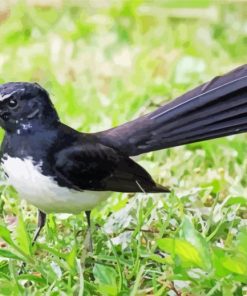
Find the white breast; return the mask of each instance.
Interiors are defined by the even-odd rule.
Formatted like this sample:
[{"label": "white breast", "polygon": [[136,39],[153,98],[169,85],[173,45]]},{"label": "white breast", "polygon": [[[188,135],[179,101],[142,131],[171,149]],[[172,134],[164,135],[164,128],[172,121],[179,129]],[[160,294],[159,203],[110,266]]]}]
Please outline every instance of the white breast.
[{"label": "white breast", "polygon": [[78,191],[58,186],[57,182],[53,178],[43,175],[41,169],[41,165],[34,165],[32,158],[23,159],[10,157],[5,155],[2,166],[7,175],[9,184],[13,186],[17,191],[21,198],[25,199],[38,208],[46,213],[78,213],[84,210],[90,210],[106,199],[109,196],[109,192],[87,191]]}]

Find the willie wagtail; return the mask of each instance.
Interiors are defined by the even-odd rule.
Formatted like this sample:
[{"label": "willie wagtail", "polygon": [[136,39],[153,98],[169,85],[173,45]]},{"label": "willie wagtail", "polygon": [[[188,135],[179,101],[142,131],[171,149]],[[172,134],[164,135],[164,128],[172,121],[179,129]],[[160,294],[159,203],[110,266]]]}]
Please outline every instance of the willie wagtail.
[{"label": "willie wagtail", "polygon": [[243,65],[231,72],[216,78],[190,91],[153,112],[109,130],[91,134],[79,132],[60,122],[59,117],[52,103],[46,90],[36,83],[18,82],[11,82],[0,85],[0,125],[5,129],[5,135],[1,149],[1,163],[9,182],[18,192],[21,198],[25,199],[39,209],[38,226],[34,237],[35,241],[45,223],[46,213],[78,213],[85,210],[90,230],[90,211],[109,196],[110,192],[146,192],[150,193],[169,192],[167,188],[156,183],[146,170],[129,157],[147,152],[199,141],[243,132],[247,130],[247,65]]}]

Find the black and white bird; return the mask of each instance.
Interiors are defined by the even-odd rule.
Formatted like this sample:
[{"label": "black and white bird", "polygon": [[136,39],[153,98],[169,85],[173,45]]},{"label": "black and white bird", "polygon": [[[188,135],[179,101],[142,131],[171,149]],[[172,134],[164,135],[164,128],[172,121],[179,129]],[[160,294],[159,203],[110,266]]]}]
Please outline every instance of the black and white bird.
[{"label": "black and white bird", "polygon": [[20,196],[39,209],[38,227],[34,238],[35,242],[45,222],[46,213],[78,213],[82,211],[86,211],[89,228],[91,210],[108,197],[112,191],[119,192],[146,192],[150,193],[169,192],[167,188],[155,183],[147,171],[129,157],[152,151],[243,132],[247,131],[247,65],[244,65],[223,76],[217,77],[187,93],[153,112],[109,130],[91,134],[79,132],[60,122],[59,117],[50,99],[48,92],[37,83],[19,82],[11,82],[0,85],[0,125],[6,131],[1,148],[1,163],[9,183],[16,189]]}]

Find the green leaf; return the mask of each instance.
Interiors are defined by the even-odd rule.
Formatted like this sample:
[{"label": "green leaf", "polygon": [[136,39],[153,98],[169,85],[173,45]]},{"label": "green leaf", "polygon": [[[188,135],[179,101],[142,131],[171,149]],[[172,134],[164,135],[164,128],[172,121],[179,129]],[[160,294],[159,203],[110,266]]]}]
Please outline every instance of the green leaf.
[{"label": "green leaf", "polygon": [[242,229],[238,235],[237,238],[237,244],[236,249],[237,253],[239,252],[243,254],[246,258],[246,262],[247,260],[247,231],[246,229]]},{"label": "green leaf", "polygon": [[226,252],[224,249],[216,247],[215,247],[213,248],[212,249],[212,256],[213,264],[215,271],[215,275],[221,278],[226,276],[230,273],[229,272],[223,265],[223,261],[224,262],[226,256]]},{"label": "green leaf", "polygon": [[237,197],[232,197],[228,198],[226,202],[225,203],[226,206],[230,206],[233,205],[238,204],[242,206],[246,206],[247,204],[247,199],[245,197],[239,196],[235,196]]},{"label": "green leaf", "polygon": [[9,275],[4,272],[1,272],[0,270],[0,282],[2,277],[4,279],[10,280],[10,279]]},{"label": "green leaf", "polygon": [[212,265],[209,245],[204,237],[196,230],[188,217],[185,217],[181,226],[181,230],[180,233],[181,237],[192,244],[197,250],[200,255],[200,258],[203,260],[203,264],[205,268],[210,269]]},{"label": "green leaf", "polygon": [[16,229],[16,240],[19,246],[19,247],[25,254],[30,255],[31,255],[31,243],[30,238],[27,231],[23,218],[21,211],[19,211],[18,217],[18,221]]},{"label": "green leaf", "polygon": [[213,264],[215,272],[214,278],[224,278],[230,275],[231,275],[231,278],[237,281],[241,282],[246,283],[247,279],[246,278],[247,262],[247,258],[243,254],[236,250],[234,250],[230,252],[222,248],[221,248],[216,247],[212,248],[212,252]]},{"label": "green leaf", "polygon": [[179,239],[163,238],[165,239],[158,239],[157,243],[160,249],[166,252],[177,256],[187,265],[187,264],[200,267],[203,267],[204,265],[203,261],[198,250],[191,243],[186,241],[187,240]]},{"label": "green leaf", "polygon": [[18,287],[14,282],[9,280],[1,279],[0,282],[1,292],[1,296],[9,295],[13,296],[18,295],[20,295],[18,288]]},{"label": "green leaf", "polygon": [[72,249],[70,253],[66,256],[66,261],[71,269],[74,269],[76,265],[75,266],[75,262],[77,251],[77,249],[76,244],[75,244]]},{"label": "green leaf", "polygon": [[168,263],[168,262],[167,258],[162,258],[162,257],[155,254],[151,254],[149,258],[154,261],[159,263],[164,264]]},{"label": "green leaf", "polygon": [[37,276],[29,274],[23,274],[18,276],[18,280],[26,280],[37,283],[42,284],[46,284],[47,282],[48,281],[44,278],[40,276]]},{"label": "green leaf", "polygon": [[10,245],[13,246],[15,245],[11,237],[10,231],[5,227],[1,225],[0,226],[0,237],[6,242]]},{"label": "green leaf", "polygon": [[38,246],[42,249],[47,251],[51,254],[59,258],[62,258],[66,260],[66,254],[63,253],[58,251],[57,249],[49,247],[47,244],[37,243]]},{"label": "green leaf", "polygon": [[223,263],[222,263],[224,267],[234,273],[236,273],[242,275],[247,275],[247,261],[242,259],[241,257],[225,257]]},{"label": "green leaf", "polygon": [[111,267],[99,264],[95,264],[94,269],[93,267],[93,272],[95,279],[99,286],[98,287],[99,292],[103,294],[104,295],[108,295],[113,296],[118,294],[117,281],[117,272]]},{"label": "green leaf", "polygon": [[9,251],[4,249],[0,249],[0,257],[13,259],[22,260],[20,257]]},{"label": "green leaf", "polygon": [[29,255],[21,249],[23,248],[21,248],[15,244],[11,237],[10,231],[5,227],[1,225],[0,226],[0,237],[12,247],[26,259],[29,259],[29,261],[33,261],[32,260],[31,256],[27,256]]}]

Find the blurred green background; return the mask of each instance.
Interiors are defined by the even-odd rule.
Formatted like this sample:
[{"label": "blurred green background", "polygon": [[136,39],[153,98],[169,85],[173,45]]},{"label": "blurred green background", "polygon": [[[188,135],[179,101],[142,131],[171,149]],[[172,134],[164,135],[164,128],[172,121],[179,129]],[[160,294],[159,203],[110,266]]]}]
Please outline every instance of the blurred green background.
[{"label": "blurred green background", "polygon": [[[86,256],[83,247],[86,225],[83,214],[77,216],[59,215],[50,215],[47,226],[36,246],[32,248],[30,242],[36,221],[35,209],[18,199],[13,189],[6,187],[4,179],[1,183],[2,193],[0,205],[0,295],[200,295],[247,295],[247,231],[246,134],[189,145],[154,153],[150,153],[137,160],[160,182],[174,189],[174,193],[167,195],[139,195],[113,194],[109,201],[93,212],[95,252],[93,256]],[[124,0],[118,1],[40,0],[0,1],[0,82],[17,81],[36,81],[48,90],[63,122],[79,130],[89,132],[98,131],[117,125],[149,111],[217,75],[222,74],[246,62],[247,42],[247,1],[174,0],[164,1]],[[22,276],[17,273],[23,259],[28,264]]]}]

